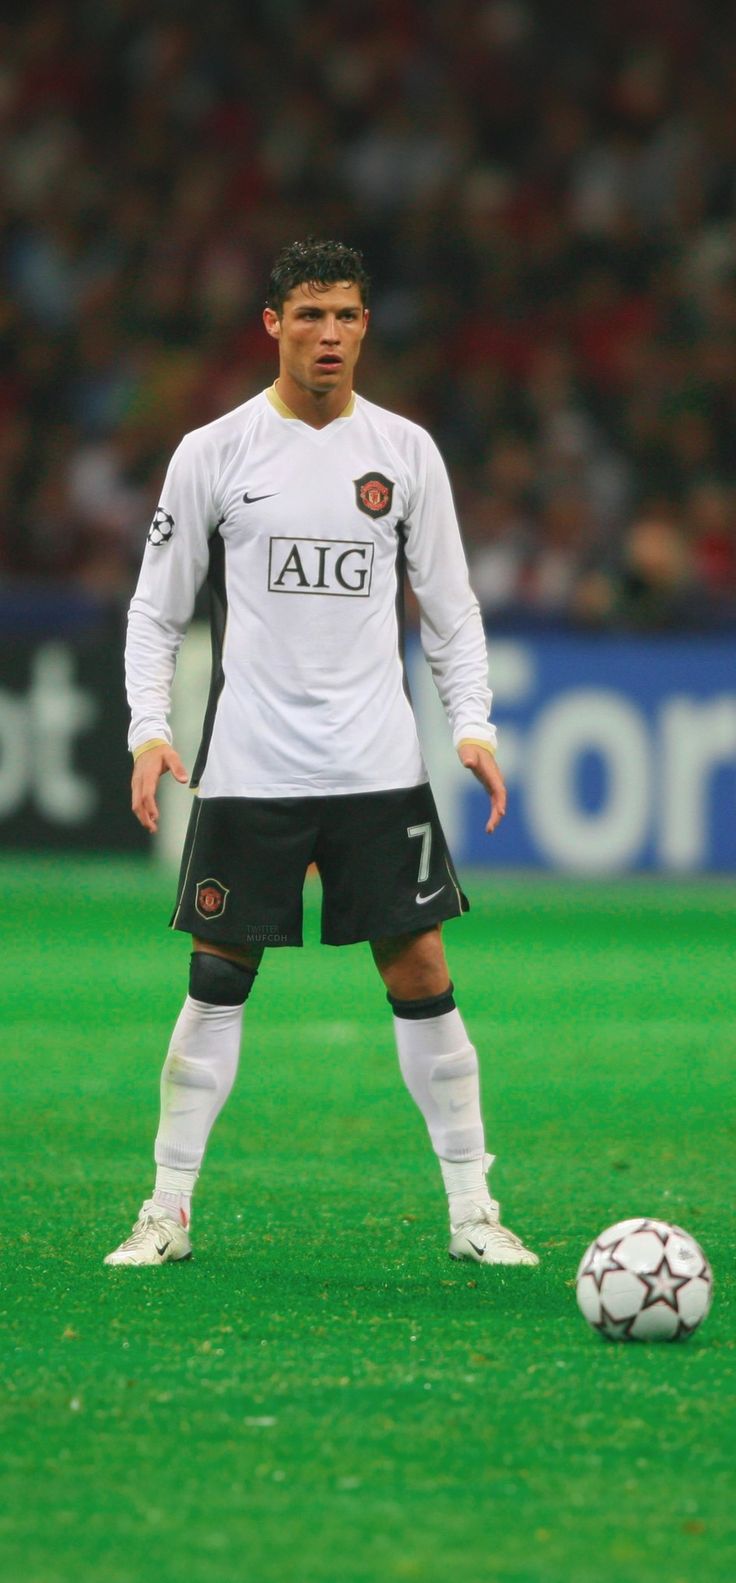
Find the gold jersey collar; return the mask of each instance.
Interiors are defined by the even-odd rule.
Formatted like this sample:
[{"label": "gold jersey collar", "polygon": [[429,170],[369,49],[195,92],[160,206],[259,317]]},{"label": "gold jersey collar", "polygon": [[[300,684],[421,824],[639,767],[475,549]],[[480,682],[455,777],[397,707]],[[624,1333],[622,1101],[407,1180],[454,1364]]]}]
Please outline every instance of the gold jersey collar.
[{"label": "gold jersey collar", "polygon": [[[267,399],[280,416],[286,419],[300,421],[297,416],[283,401],[278,392],[275,383],[264,392]],[[338,418],[345,418],[352,415],[355,407],[355,395],[353,391],[345,408],[338,414]]]}]

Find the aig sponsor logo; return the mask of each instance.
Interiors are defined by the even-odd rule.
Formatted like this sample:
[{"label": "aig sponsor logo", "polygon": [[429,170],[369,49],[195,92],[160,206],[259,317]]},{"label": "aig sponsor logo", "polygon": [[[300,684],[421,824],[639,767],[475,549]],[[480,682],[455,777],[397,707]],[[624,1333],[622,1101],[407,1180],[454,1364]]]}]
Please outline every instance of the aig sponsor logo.
[{"label": "aig sponsor logo", "polygon": [[374,544],[362,541],[346,541],[303,538],[271,537],[269,549],[269,590],[278,593],[351,597],[368,597],[371,589]]}]

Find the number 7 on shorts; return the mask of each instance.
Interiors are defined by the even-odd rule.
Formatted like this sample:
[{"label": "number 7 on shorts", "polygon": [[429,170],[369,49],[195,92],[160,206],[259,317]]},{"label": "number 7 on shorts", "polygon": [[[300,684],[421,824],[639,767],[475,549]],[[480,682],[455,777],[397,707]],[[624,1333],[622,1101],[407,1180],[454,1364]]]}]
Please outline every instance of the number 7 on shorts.
[{"label": "number 7 on shorts", "polygon": [[422,843],[417,881],[420,885],[429,877],[432,839],[432,830],[430,821],[407,827],[407,835],[411,838],[421,838]]}]

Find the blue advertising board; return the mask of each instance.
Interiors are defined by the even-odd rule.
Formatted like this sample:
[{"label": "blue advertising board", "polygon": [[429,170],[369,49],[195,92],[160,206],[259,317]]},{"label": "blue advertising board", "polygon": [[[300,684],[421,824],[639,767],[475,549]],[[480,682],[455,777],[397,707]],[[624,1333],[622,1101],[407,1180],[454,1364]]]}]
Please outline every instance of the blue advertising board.
[{"label": "blue advertising board", "polygon": [[492,716],[499,730],[499,759],[509,788],[509,811],[491,841],[485,834],[486,800],[449,748],[448,729],[417,643],[407,656],[411,689],[428,766],[450,842],[459,862],[505,868],[534,867],[593,876],[647,870],[677,874],[736,870],[736,638],[645,639],[550,636],[491,639],[488,657],[494,696]]}]

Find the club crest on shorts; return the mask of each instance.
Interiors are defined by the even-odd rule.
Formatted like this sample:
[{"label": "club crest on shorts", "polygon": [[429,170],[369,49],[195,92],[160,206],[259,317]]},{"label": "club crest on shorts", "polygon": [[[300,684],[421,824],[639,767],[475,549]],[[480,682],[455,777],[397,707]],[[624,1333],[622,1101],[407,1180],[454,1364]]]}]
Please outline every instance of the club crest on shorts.
[{"label": "club crest on shorts", "polygon": [[206,920],[213,920],[222,916],[225,910],[229,889],[213,878],[207,878],[197,883],[195,895],[195,908],[198,914]]},{"label": "club crest on shorts", "polygon": [[393,497],[394,482],[378,472],[368,472],[355,480],[356,502],[358,509],[370,517],[378,518],[390,511]]}]

